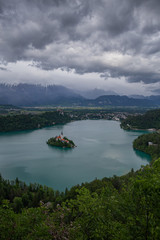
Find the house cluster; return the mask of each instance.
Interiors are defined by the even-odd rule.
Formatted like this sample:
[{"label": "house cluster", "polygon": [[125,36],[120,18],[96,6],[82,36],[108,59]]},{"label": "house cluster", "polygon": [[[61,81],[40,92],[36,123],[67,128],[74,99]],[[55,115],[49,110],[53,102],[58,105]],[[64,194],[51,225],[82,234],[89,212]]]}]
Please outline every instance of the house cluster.
[{"label": "house cluster", "polygon": [[119,121],[123,119],[126,119],[129,114],[130,113],[125,112],[121,113],[121,112],[112,113],[108,113],[101,111],[103,112],[90,112],[86,113],[84,112],[83,114],[83,112],[79,114],[73,113],[69,115],[71,117],[69,118],[82,120],[89,119],[101,119],[112,120]]},{"label": "house cluster", "polygon": [[64,140],[63,132],[61,132],[61,135],[57,136],[56,136],[55,140],[57,141],[61,141],[62,143],[66,143],[64,142],[69,143],[69,141],[65,139]]},{"label": "house cluster", "polygon": [[154,144],[153,142],[148,142],[148,146],[158,146],[158,144]]}]

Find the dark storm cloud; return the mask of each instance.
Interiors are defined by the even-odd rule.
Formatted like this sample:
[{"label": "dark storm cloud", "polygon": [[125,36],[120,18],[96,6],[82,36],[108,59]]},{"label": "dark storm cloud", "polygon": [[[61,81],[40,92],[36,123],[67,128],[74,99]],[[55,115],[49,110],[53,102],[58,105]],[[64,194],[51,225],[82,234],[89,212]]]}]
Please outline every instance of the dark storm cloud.
[{"label": "dark storm cloud", "polygon": [[111,77],[116,78],[124,77],[130,82],[142,82],[146,83],[157,82],[160,80],[160,57],[159,53],[160,47],[160,0],[90,0],[0,0],[0,61],[15,62],[21,60],[26,60],[33,61],[35,66],[47,70],[59,68],[70,71],[72,69],[79,74],[94,72],[100,73],[104,77]]}]

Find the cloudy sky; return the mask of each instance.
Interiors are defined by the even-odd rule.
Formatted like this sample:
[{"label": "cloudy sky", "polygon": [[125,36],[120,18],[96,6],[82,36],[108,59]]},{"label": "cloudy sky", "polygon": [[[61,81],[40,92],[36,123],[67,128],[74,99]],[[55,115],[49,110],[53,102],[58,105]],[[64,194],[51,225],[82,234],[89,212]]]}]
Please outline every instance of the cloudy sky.
[{"label": "cloudy sky", "polygon": [[71,88],[84,89],[89,89],[97,88],[116,91],[121,94],[142,94],[147,95],[160,93],[160,0],[0,0],[0,82],[14,84],[28,82],[28,83],[54,84],[64,85]]}]

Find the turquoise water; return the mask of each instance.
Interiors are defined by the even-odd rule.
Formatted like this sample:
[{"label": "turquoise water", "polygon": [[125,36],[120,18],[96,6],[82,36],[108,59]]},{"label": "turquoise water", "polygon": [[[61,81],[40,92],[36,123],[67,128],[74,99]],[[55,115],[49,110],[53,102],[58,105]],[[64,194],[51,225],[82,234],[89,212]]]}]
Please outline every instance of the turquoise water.
[{"label": "turquoise water", "polygon": [[[74,185],[94,180],[96,178],[102,179],[100,178],[116,175],[122,175],[128,172],[132,167],[136,170],[142,165],[147,164],[150,159],[149,155],[139,152],[135,152],[132,147],[132,143],[135,138],[143,133],[142,131],[125,131],[120,128],[119,122],[104,120],[86,120],[73,122],[63,125],[59,125],[32,131],[25,131],[0,134],[0,172],[4,178],[12,180],[18,177],[19,179],[28,183],[35,183],[36,182],[59,190],[63,190],[67,187],[69,188]],[[45,143],[49,138],[60,134],[63,130],[64,135],[73,140],[77,146],[75,149],[63,149],[49,146]]]}]

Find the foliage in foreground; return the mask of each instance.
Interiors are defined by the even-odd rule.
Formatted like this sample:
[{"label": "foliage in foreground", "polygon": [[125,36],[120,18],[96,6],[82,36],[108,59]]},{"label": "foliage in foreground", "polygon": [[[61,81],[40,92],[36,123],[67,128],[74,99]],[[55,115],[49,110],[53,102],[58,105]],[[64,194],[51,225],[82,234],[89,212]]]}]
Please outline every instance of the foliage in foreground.
[{"label": "foliage in foreground", "polygon": [[[9,239],[51,239],[62,240],[60,239],[79,240],[85,239],[96,240],[144,240],[148,240],[153,239],[158,240],[160,235],[160,185],[160,158],[153,163],[154,164],[143,167],[136,173],[132,171],[126,176],[109,178],[104,181],[96,180],[89,184],[84,184],[81,187],[77,186],[64,194],[58,204],[58,196],[53,195],[50,204],[42,201],[38,203],[39,207],[26,207],[22,206],[23,201],[20,201],[21,196],[18,197],[14,196],[14,200],[9,202],[7,199],[1,199],[0,212],[0,239],[4,240]],[[3,185],[3,181],[1,181],[1,186]],[[43,201],[44,196],[41,195]]]}]

